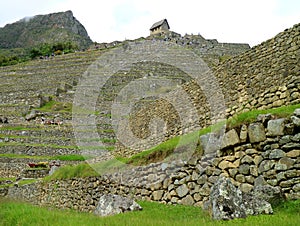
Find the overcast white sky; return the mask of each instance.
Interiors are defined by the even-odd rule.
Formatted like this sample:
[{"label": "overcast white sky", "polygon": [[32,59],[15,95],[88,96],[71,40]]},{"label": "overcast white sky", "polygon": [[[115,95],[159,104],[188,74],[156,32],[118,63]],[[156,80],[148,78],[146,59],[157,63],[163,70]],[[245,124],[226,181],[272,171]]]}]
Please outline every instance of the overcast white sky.
[{"label": "overcast white sky", "polygon": [[291,27],[295,24],[300,23],[300,0],[183,0],[179,1],[173,0],[107,0],[103,1],[89,0],[82,0],[78,1],[72,0],[9,0],[7,1],[2,1],[0,8],[0,27],[4,26],[8,23],[12,23],[24,17],[63,11],[72,10],[75,17],[84,25],[93,41],[102,42],[111,42],[115,40],[133,39],[141,37],[145,37],[149,35],[149,29],[153,23],[165,18],[167,18],[172,30],[183,35],[186,33],[201,34],[204,38],[216,39],[220,42],[234,42],[249,43],[251,46],[256,45],[274,36],[285,29]]}]

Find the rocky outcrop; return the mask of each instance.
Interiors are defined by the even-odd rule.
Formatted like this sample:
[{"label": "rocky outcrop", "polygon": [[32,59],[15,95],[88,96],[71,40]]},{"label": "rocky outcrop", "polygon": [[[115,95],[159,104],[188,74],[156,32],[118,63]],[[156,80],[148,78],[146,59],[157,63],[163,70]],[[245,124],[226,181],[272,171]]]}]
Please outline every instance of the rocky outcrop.
[{"label": "rocky outcrop", "polygon": [[65,42],[70,41],[75,43],[81,48],[86,48],[93,43],[92,42],[87,33],[84,27],[73,15],[72,11],[62,12],[49,14],[45,15],[37,15],[32,17],[28,17],[21,20],[12,24],[8,24],[4,27],[0,29],[0,48],[25,48],[35,46],[42,43],[52,43]]}]

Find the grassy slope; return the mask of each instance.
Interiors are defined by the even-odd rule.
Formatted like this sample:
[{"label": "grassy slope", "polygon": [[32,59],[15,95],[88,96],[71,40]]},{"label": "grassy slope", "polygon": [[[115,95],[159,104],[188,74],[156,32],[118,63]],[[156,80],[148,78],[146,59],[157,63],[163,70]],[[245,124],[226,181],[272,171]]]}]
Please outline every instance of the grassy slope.
[{"label": "grassy slope", "polygon": [[98,217],[92,214],[84,213],[80,213],[70,210],[60,210],[43,207],[43,208],[38,207],[28,204],[12,202],[10,201],[0,200],[0,225],[7,226],[20,225],[24,226],[45,225],[62,225],[66,226],[87,225],[107,225],[111,226],[116,225],[145,226],[150,225],[157,226],[162,225],[183,226],[181,225],[192,226],[198,225],[215,226],[221,225],[234,226],[238,225],[249,226],[257,225],[264,226],[282,225],[293,226],[298,225],[300,221],[300,200],[288,202],[276,208],[273,215],[266,215],[252,216],[245,219],[237,219],[230,221],[214,221],[198,207],[186,206],[180,205],[174,206],[151,202],[138,202],[143,207],[142,211],[126,213],[108,217]]}]

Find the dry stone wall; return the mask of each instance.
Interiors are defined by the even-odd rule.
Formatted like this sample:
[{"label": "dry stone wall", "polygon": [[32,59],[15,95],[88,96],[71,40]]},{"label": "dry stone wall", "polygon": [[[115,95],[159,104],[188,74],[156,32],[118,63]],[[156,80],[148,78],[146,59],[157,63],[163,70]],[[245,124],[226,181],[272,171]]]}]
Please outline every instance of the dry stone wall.
[{"label": "dry stone wall", "polygon": [[21,198],[36,204],[55,206],[61,208],[72,208],[82,211],[94,211],[101,194],[110,193],[133,197],[137,199],[158,201],[163,203],[202,206],[204,202],[208,200],[211,188],[221,175],[228,178],[245,193],[250,192],[256,185],[269,185],[280,188],[287,199],[300,199],[300,108],[289,118],[274,118],[269,115],[260,115],[256,122],[227,131],[221,143],[222,148],[218,148],[214,151],[207,151],[207,146],[204,146],[204,155],[200,158],[192,157],[187,163],[182,161],[163,163],[153,163],[146,166],[142,166],[97,177],[83,178],[76,178],[65,180],[53,181],[49,183],[39,183],[18,187],[13,187],[8,190],[8,197]]},{"label": "dry stone wall", "polygon": [[227,112],[229,116],[239,112],[254,109],[267,109],[284,105],[299,103],[300,97],[300,30],[300,24],[296,24],[291,28],[280,33],[272,39],[268,40],[246,52],[238,56],[232,58],[220,65],[216,69],[215,74],[221,84],[222,90],[226,99],[226,104],[228,108]]},{"label": "dry stone wall", "polygon": [[[269,109],[281,106],[300,103],[300,24],[298,24],[280,33],[273,38],[237,56],[231,58],[215,67],[211,67],[213,73],[217,80],[218,86],[213,88],[224,96],[224,103],[226,110],[221,116],[225,118],[229,118],[236,114],[254,109]],[[194,131],[193,125],[199,125],[203,128],[216,122],[211,115],[211,107],[199,84],[192,80],[187,80],[181,86],[189,96],[193,105],[197,110],[197,119],[192,121],[187,125],[181,125],[178,121],[178,117],[173,117],[177,113],[169,114],[167,104],[162,101],[158,104],[149,105],[145,105],[143,110],[140,114],[132,115],[132,121],[135,122],[134,130],[135,134],[143,135],[148,128],[146,124],[150,118],[159,117],[168,123],[173,120],[175,125],[167,133],[166,139],[178,135]],[[197,45],[192,48],[196,51],[203,41],[200,36],[186,36],[184,39],[171,33],[163,39],[166,43],[175,41],[181,45],[190,46]],[[181,103],[175,92],[172,95],[179,107],[173,111],[179,111],[186,109],[186,102]],[[119,145],[117,154],[129,156],[135,152]],[[138,125],[138,122],[144,122],[144,126]],[[167,109],[165,114],[160,109]],[[150,148],[145,145],[145,149]]]}]

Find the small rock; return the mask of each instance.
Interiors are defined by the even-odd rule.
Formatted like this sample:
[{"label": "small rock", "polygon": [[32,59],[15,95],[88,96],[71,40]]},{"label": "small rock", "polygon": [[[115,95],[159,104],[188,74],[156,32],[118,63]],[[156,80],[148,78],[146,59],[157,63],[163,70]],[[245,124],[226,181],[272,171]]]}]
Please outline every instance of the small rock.
[{"label": "small rock", "polygon": [[240,186],[240,190],[244,193],[248,193],[253,189],[253,185],[246,183],[242,183]]},{"label": "small rock", "polygon": [[243,174],[244,175],[248,175],[250,171],[250,166],[247,164],[243,164],[239,166],[239,173]]},{"label": "small rock", "polygon": [[186,205],[192,206],[195,202],[192,196],[190,195],[188,195],[181,200],[181,204]]},{"label": "small rock", "polygon": [[258,170],[259,170],[259,174],[260,173],[270,170],[274,165],[274,162],[273,162],[269,160],[263,160],[260,164]]},{"label": "small rock", "polygon": [[176,190],[177,195],[180,197],[184,197],[189,191],[189,190],[186,184],[182,184],[184,185],[179,186]]},{"label": "small rock", "polygon": [[300,150],[299,149],[297,150],[292,150],[287,153],[286,152],[286,157],[295,158],[300,156]]},{"label": "small rock", "polygon": [[241,127],[240,136],[240,142],[246,142],[247,140],[247,136],[248,132],[247,127],[246,125],[242,125]]},{"label": "small rock", "polygon": [[269,158],[272,159],[279,159],[285,156],[286,155],[285,152],[279,149],[275,149],[271,151],[269,155]]}]

